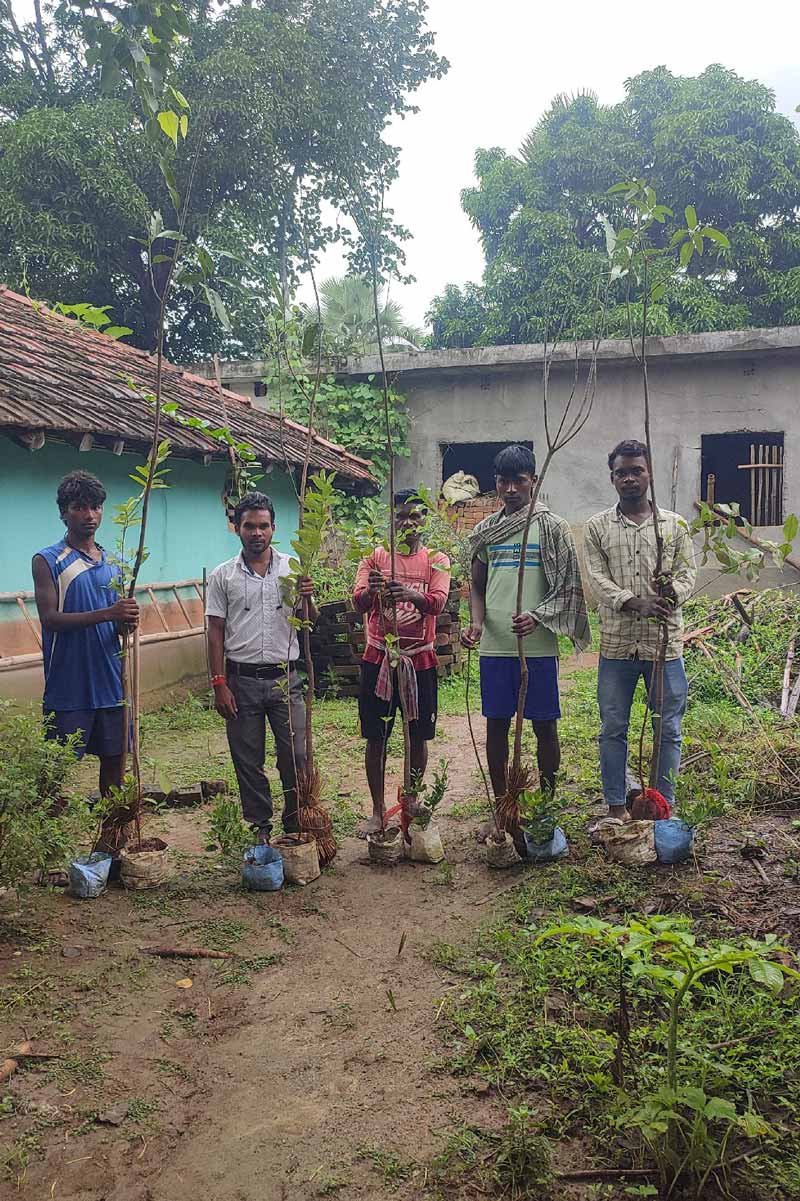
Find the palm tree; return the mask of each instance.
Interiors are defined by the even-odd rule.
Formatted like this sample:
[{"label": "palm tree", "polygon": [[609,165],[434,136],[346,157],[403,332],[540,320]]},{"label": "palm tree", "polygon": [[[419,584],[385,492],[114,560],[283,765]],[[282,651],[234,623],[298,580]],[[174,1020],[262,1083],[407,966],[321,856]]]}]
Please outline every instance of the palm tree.
[{"label": "palm tree", "polygon": [[[378,352],[371,281],[359,276],[330,277],[319,285],[319,297],[323,331],[326,339],[336,352],[343,355],[366,355]],[[379,292],[379,307],[382,338],[386,347],[417,349],[424,337],[424,331],[405,323],[400,305]],[[310,322],[317,322],[316,312],[307,306],[303,306],[304,317]]]}]

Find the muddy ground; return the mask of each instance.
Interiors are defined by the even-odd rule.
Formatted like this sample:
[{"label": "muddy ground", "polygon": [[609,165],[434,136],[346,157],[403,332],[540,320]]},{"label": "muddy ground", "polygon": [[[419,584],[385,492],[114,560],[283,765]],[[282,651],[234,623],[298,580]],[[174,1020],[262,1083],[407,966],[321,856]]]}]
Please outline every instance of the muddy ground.
[{"label": "muddy ground", "polygon": [[[440,941],[464,943],[500,912],[528,869],[492,874],[474,840],[480,792],[464,717],[444,717],[435,752],[450,758],[451,789],[440,822],[448,856],[445,866],[370,867],[363,842],[347,836],[332,867],[311,885],[271,894],[242,894],[233,871],[204,850],[207,807],[152,816],[147,831],[165,835],[176,853],[176,875],[167,887],[135,895],[114,887],[94,903],[74,900],[59,890],[38,889],[5,906],[0,916],[0,1048],[27,1038],[44,1058],[31,1060],[0,1090],[4,1168],[0,1194],[24,1201],[162,1201],[199,1196],[215,1201],[309,1201],[317,1197],[422,1199],[436,1197],[429,1166],[447,1131],[460,1120],[498,1125],[507,1102],[477,1080],[450,1075],[444,1060],[447,1030],[442,1003],[464,984],[437,964],[432,951]],[[769,884],[741,854],[741,830],[735,820],[720,823],[700,866],[653,871],[650,911],[695,911],[754,935],[777,929],[800,934],[800,888],[790,869],[800,855],[797,832],[789,819],[764,818],[748,827],[766,840],[772,854],[762,864]],[[172,735],[174,773],[186,780],[202,761],[204,772],[228,770],[222,731],[210,729]],[[337,792],[359,809],[365,804],[360,745],[351,728],[330,732]],[[158,944],[197,945],[233,952],[234,960],[160,960],[142,950]],[[603,855],[582,842],[572,853],[586,867],[587,891],[603,904]],[[564,1185],[564,1198],[590,1195]]]}]

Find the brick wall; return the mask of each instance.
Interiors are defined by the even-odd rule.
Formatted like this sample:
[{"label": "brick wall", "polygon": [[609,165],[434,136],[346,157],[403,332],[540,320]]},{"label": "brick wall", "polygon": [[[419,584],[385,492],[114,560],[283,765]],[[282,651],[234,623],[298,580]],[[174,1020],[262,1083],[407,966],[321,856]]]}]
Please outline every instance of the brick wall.
[{"label": "brick wall", "polygon": [[455,527],[460,532],[470,532],[477,523],[497,511],[500,506],[495,493],[486,493],[471,500],[457,502],[447,507],[455,518]]}]

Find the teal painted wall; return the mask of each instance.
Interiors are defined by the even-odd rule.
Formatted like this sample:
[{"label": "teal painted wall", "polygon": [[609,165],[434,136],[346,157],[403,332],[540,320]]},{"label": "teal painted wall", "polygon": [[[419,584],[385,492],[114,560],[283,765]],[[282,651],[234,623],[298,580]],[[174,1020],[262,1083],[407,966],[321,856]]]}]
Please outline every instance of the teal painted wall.
[{"label": "teal painted wall", "polygon": [[[59,481],[69,470],[82,469],[99,476],[109,495],[97,540],[109,550],[115,549],[117,530],[111,519],[113,506],[125,500],[135,489],[127,474],[145,457],[137,454],[116,455],[100,450],[80,453],[73,447],[47,441],[41,451],[27,451],[0,434],[0,501],[4,518],[0,538],[0,592],[32,589],[30,564],[34,552],[60,539],[64,530],[54,498]],[[209,571],[238,552],[240,541],[228,528],[221,497],[224,480],[224,465],[217,461],[207,467],[188,459],[171,459],[168,490],[153,493],[147,539],[150,555],[142,567],[141,582],[166,581],[201,577],[204,565]],[[286,553],[297,525],[297,501],[287,472],[275,466],[258,485],[272,497],[276,512],[276,546]],[[19,614],[3,604],[6,618],[19,618]]]}]

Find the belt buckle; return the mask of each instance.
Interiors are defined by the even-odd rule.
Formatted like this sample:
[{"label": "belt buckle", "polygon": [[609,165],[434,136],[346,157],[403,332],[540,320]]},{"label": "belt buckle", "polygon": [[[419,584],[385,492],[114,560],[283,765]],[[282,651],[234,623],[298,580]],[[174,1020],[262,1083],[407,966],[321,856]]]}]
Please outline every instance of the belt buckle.
[{"label": "belt buckle", "polygon": [[260,680],[265,680],[271,677],[268,675],[270,668],[263,666],[256,669],[256,678]]}]

